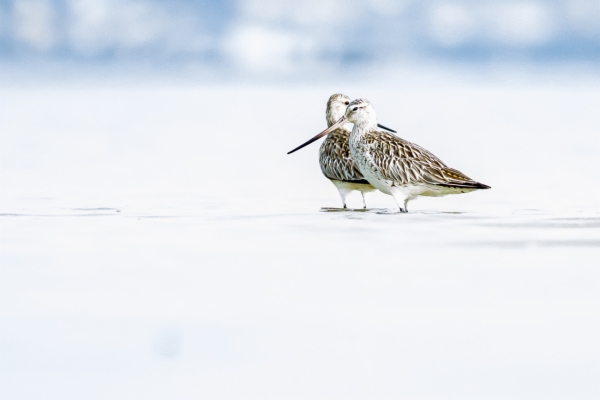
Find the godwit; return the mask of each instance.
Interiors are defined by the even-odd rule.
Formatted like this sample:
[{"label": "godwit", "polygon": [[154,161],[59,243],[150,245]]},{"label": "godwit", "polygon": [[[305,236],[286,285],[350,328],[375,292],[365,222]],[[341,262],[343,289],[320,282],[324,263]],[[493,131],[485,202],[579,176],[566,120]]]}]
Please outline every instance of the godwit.
[{"label": "godwit", "polygon": [[[356,165],[350,154],[349,139],[351,131],[347,128],[346,124],[342,124],[330,132],[325,140],[322,144],[319,151],[319,161],[322,172],[337,188],[343,204],[343,208],[347,208],[346,201],[346,196],[354,191],[360,191],[363,201],[363,207],[366,208],[365,193],[376,190],[364,177]],[[351,100],[349,97],[343,94],[334,94],[329,99],[327,103],[326,116],[327,126],[330,127],[343,117],[347,107]],[[377,126],[394,132],[396,132],[382,125]]]},{"label": "godwit", "polygon": [[309,141],[290,152],[295,151],[331,132],[348,122],[355,124],[349,139],[349,146],[351,155],[359,169],[368,182],[384,193],[392,196],[397,203],[401,212],[407,212],[407,203],[419,196],[442,196],[469,192],[479,189],[490,189],[487,185],[474,181],[457,170],[448,167],[439,159],[431,153],[417,145],[383,131],[377,130],[377,120],[375,111],[370,102],[363,99],[357,99],[348,104],[345,114],[338,121]]}]

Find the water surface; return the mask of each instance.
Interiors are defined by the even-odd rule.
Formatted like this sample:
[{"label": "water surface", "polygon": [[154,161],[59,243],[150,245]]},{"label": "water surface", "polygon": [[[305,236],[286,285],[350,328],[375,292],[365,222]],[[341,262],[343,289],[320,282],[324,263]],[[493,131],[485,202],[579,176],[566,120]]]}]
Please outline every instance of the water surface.
[{"label": "water surface", "polygon": [[[550,87],[485,87],[415,88],[385,89],[353,88],[356,94],[372,99],[383,123],[439,155],[448,164],[489,185],[492,190],[409,203],[410,214],[397,214],[392,198],[377,193],[368,198],[369,210],[340,210],[336,189],[319,174],[315,145],[289,157],[284,153],[322,129],[324,100],[337,88],[238,89],[182,88],[40,88],[0,94],[7,113],[2,120],[0,223],[0,379],[2,398],[233,398],[598,399],[600,368],[600,218],[596,187],[588,182],[598,182],[597,92],[584,88]],[[233,96],[242,106],[233,119],[229,102]],[[318,118],[295,118],[299,108]],[[357,194],[348,204],[362,204]]]}]

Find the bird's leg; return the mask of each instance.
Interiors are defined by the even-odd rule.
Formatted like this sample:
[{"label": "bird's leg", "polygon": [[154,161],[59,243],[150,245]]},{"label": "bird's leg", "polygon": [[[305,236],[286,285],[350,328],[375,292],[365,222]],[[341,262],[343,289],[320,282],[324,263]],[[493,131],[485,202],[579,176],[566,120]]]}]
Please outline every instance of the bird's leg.
[{"label": "bird's leg", "polygon": [[[399,191],[392,191],[391,194],[392,196],[396,202],[399,208],[400,213],[407,213],[407,203],[409,199],[405,194]],[[403,205],[404,207],[401,206]]]},{"label": "bird's leg", "polygon": [[338,187],[338,191],[343,204],[343,208],[346,209],[347,207],[346,203],[346,199],[347,191],[343,189],[339,188]]},{"label": "bird's leg", "polygon": [[366,209],[367,207],[366,205],[365,192],[360,191],[362,192],[361,193],[363,201],[363,208]]}]

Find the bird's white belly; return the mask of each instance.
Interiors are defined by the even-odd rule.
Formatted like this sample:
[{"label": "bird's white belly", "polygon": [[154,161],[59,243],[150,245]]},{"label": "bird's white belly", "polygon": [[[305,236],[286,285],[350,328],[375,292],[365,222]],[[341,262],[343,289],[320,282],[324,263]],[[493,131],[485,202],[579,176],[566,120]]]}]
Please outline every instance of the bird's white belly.
[{"label": "bird's white belly", "polygon": [[365,183],[358,183],[343,181],[332,179],[330,179],[333,184],[339,189],[349,191],[353,191],[355,190],[363,192],[370,192],[376,190],[373,186]]},{"label": "bird's white belly", "polygon": [[391,194],[390,189],[392,186],[393,182],[385,179],[379,174],[371,168],[370,169],[367,165],[364,169],[359,167],[365,178],[367,180],[375,187],[384,193],[389,195]]},{"label": "bird's white belly", "polygon": [[376,188],[382,192],[386,194],[391,195],[390,189],[393,185],[393,181],[387,180],[379,173],[373,163],[369,159],[368,154],[364,154],[363,152],[357,151],[351,147],[351,153],[353,158],[359,169],[367,181],[368,181]]}]

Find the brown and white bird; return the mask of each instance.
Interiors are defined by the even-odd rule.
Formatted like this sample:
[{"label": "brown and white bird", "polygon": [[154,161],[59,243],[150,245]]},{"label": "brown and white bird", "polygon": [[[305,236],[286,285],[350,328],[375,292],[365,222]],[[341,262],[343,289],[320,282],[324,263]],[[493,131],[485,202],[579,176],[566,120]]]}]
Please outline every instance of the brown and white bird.
[{"label": "brown and white bird", "polygon": [[479,189],[490,189],[487,185],[474,181],[459,171],[446,166],[439,158],[421,147],[391,134],[377,129],[377,119],[375,111],[368,100],[358,99],[349,103],[343,116],[325,130],[304,144],[291,151],[291,153],[334,131],[348,122],[355,124],[349,138],[350,154],[357,167],[367,181],[376,188],[394,198],[401,212],[407,212],[407,203],[419,196],[442,196],[469,192]]},{"label": "brown and white bird", "polygon": [[[363,207],[366,208],[366,204],[365,193],[371,192],[376,190],[364,177],[356,165],[350,154],[349,139],[351,130],[346,126],[350,124],[342,124],[330,132],[322,144],[319,151],[319,161],[322,172],[337,188],[343,204],[343,208],[347,208],[346,196],[355,190],[361,193],[363,201]],[[327,103],[326,116],[327,126],[330,127],[336,123],[340,118],[344,116],[346,109],[351,100],[349,97],[343,94],[334,94],[329,99]],[[377,125],[384,129],[391,130],[381,125]]]}]

